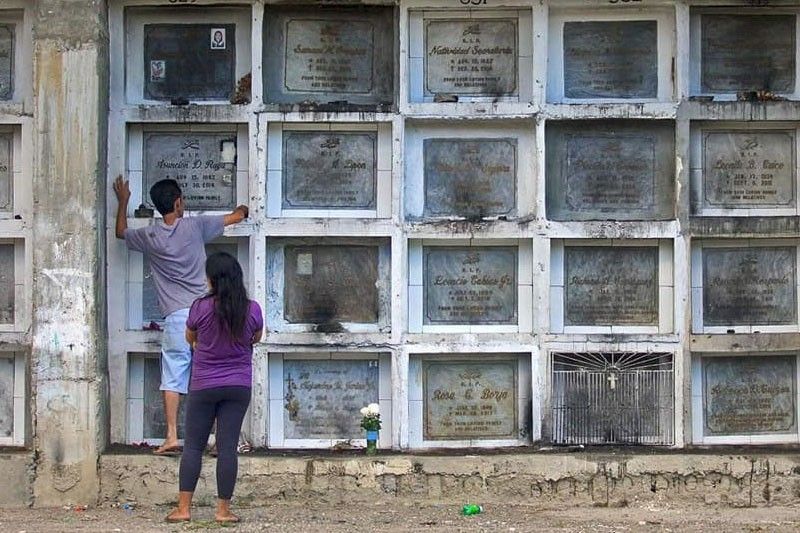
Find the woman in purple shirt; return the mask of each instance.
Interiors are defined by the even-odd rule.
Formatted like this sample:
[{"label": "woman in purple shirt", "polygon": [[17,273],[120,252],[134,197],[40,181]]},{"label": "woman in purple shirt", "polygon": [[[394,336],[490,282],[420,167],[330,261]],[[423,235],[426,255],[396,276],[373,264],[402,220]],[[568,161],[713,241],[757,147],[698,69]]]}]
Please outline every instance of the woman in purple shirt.
[{"label": "woman in purple shirt", "polygon": [[193,302],[186,324],[186,339],[194,350],[186,412],[184,448],[180,465],[178,507],[166,517],[168,522],[181,522],[190,520],[192,499],[201,469],[202,454],[206,446],[213,423],[217,422],[217,479],[218,501],[215,518],[219,522],[238,522],[239,518],[229,510],[238,471],[237,443],[243,420],[250,402],[252,377],[252,346],[261,339],[263,330],[262,311],[256,302],[248,299],[244,285],[242,269],[236,259],[225,253],[216,253],[208,257],[205,269],[210,291],[208,295]]}]

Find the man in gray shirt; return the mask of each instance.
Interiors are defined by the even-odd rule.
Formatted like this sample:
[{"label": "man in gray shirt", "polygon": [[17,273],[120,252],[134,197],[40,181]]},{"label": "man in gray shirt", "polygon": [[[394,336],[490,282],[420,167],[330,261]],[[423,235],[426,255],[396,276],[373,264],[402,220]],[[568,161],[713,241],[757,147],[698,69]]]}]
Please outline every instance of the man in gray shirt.
[{"label": "man in gray shirt", "polygon": [[113,184],[118,201],[115,235],[119,239],[124,239],[128,249],[140,252],[148,256],[159,308],[165,320],[162,338],[161,377],[167,432],[164,442],[154,453],[159,454],[172,454],[178,451],[177,416],[181,394],[187,394],[191,362],[191,350],[185,339],[185,325],[191,302],[207,293],[204,244],[222,235],[224,227],[244,220],[250,214],[247,206],[241,205],[228,215],[184,217],[184,203],[179,185],[175,180],[167,179],[155,183],[150,190],[150,196],[162,219],[147,227],[135,229],[127,228],[127,211],[130,194],[129,184],[120,175]]}]

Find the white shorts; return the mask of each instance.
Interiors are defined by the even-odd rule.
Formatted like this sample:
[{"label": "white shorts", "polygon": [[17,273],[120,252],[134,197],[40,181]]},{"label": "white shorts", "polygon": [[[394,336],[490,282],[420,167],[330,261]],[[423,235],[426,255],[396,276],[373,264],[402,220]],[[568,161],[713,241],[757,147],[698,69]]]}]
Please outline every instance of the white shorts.
[{"label": "white shorts", "polygon": [[191,366],[191,349],[185,338],[186,322],[188,318],[189,308],[174,311],[165,318],[164,327],[162,334],[161,379],[160,390],[176,392],[185,395],[188,391]]}]

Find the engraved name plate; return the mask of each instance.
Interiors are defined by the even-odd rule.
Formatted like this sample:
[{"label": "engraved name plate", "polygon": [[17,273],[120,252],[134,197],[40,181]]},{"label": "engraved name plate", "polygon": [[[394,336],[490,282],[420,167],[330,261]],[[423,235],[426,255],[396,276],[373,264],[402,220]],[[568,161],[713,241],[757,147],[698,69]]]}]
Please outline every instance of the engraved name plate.
[{"label": "engraved name plate", "polygon": [[0,24],[0,100],[9,100],[13,98],[14,84],[14,56],[15,52],[14,39],[15,26],[10,24]]},{"label": "engraved name plate", "polygon": [[286,28],[285,86],[288,91],[344,93],[369,93],[372,89],[373,80],[372,57],[375,44],[375,26],[369,21],[354,20],[337,22],[322,20],[296,19],[287,21]]},{"label": "engraved name plate", "polygon": [[285,319],[291,323],[325,324],[335,322],[377,323],[378,319],[378,246],[338,245],[316,245],[312,246],[285,246],[285,272],[284,309]]},{"label": "engraved name plate", "polygon": [[565,315],[564,320],[566,325],[633,325],[650,326],[658,324],[658,247],[565,247]]},{"label": "engraved name plate", "polygon": [[285,360],[283,361],[284,439],[357,439],[365,437],[360,425],[361,419],[360,409],[369,404],[378,402],[378,360]]},{"label": "engraved name plate", "polygon": [[424,21],[425,35],[425,90],[427,94],[452,94],[470,96],[516,96],[518,92],[518,21],[514,19],[471,19],[430,19]]},{"label": "engraved name plate", "polygon": [[555,220],[658,220],[672,218],[674,211],[674,126],[670,123],[621,122],[622,121],[579,121],[550,124],[547,129],[546,168],[546,197],[548,218]]},{"label": "engraved name plate", "polygon": [[425,216],[451,216],[476,217],[511,214],[516,208],[517,139],[424,139],[424,150]]},{"label": "engraved name plate", "polygon": [[0,324],[13,324],[15,321],[15,252],[13,244],[0,244]]},{"label": "engraved name plate", "polygon": [[[146,357],[144,361],[144,395],[143,406],[144,410],[143,435],[144,439],[163,439],[166,434],[166,422],[163,405],[163,392],[159,389],[161,382],[161,366],[159,357]],[[185,426],[185,408],[186,404],[185,397],[182,397],[179,405],[178,420],[178,432],[179,438],[183,438]]]},{"label": "engraved name plate", "polygon": [[187,132],[185,133],[144,133],[144,196],[148,205],[152,205],[149,195],[150,186],[162,179],[175,179],[181,187],[187,210],[202,210],[206,209],[225,210],[235,207],[236,191],[236,162],[223,162],[223,143],[232,143],[236,146],[236,132],[230,132]]},{"label": "engraved name plate", "polygon": [[[144,29],[144,98],[155,100],[170,100],[181,97],[191,100],[228,100],[235,89],[236,29],[235,24],[145,24]],[[213,34],[219,32],[222,37],[221,44],[215,44]]]},{"label": "engraved name plate", "polygon": [[795,247],[753,247],[749,248],[704,248],[703,253],[703,321],[706,326],[749,325],[777,325],[797,323],[796,264],[797,253]]},{"label": "engraved name plate", "polygon": [[424,247],[423,283],[424,287],[424,324],[517,324],[517,247]]},{"label": "engraved name plate", "polygon": [[13,357],[0,357],[0,438],[9,438],[13,436],[14,393],[14,388],[15,366]]},{"label": "engraved name plate", "polygon": [[12,150],[13,136],[10,134],[0,134],[0,211],[10,211],[13,207],[13,179]]},{"label": "engraved name plate", "polygon": [[283,209],[327,208],[332,209],[376,209],[377,152],[377,132],[345,132],[333,131],[317,132],[283,131]]},{"label": "engraved name plate", "polygon": [[727,435],[783,434],[797,432],[796,409],[796,371],[795,356],[708,357],[703,359],[703,381],[704,434],[710,436]]},{"label": "engraved name plate", "polygon": [[468,439],[512,439],[518,437],[517,396],[517,361],[474,362],[431,361],[423,363],[424,411],[424,439],[429,440]]},{"label": "engraved name plate", "polygon": [[794,130],[768,131],[707,131],[703,133],[703,178],[705,206],[719,208],[755,208],[788,207],[795,205],[795,150],[796,142]]},{"label": "engraved name plate", "polygon": [[265,102],[270,103],[302,103],[325,104],[331,102],[366,105],[391,103],[393,99],[394,81],[393,11],[391,7],[376,6],[355,8],[343,8],[266,6],[265,10],[264,75]]},{"label": "engraved name plate", "polygon": [[564,49],[564,93],[567,98],[585,99],[598,98],[656,98],[658,87],[657,56],[657,21],[592,21],[588,22],[565,22],[563,31]]},{"label": "engraved name plate", "polygon": [[739,91],[764,90],[775,92],[795,92],[795,69],[796,15],[721,15],[703,14],[701,19],[701,88],[703,92],[716,93],[734,93]]}]

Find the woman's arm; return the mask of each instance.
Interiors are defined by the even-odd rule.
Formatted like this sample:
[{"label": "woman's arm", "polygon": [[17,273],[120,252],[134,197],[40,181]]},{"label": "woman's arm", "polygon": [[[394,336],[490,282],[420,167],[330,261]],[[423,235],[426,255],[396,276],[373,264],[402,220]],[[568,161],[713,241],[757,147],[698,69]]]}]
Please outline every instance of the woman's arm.
[{"label": "woman's arm", "polygon": [[197,341],[197,332],[188,328],[186,328],[185,333],[185,338],[187,342],[191,347],[193,349],[194,349]]},{"label": "woman's arm", "polygon": [[263,333],[263,329],[259,329],[254,333],[252,338],[251,340],[251,344],[255,344],[259,342],[262,338]]}]

